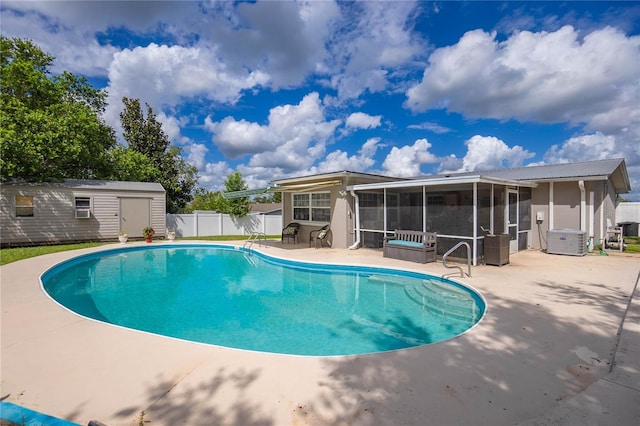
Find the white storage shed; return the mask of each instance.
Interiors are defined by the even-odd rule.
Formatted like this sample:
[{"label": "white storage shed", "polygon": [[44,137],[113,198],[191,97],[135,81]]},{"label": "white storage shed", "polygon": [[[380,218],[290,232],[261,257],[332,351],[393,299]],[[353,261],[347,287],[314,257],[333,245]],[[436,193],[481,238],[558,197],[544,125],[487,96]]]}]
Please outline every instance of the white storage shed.
[{"label": "white storage shed", "polygon": [[166,216],[166,192],[160,183],[85,180],[66,180],[59,183],[4,183],[0,188],[0,243],[4,246],[13,246],[37,244],[50,244],[66,242],[108,240],[117,239],[120,231],[127,233],[130,238],[142,237],[143,227],[152,226],[156,232],[156,237],[163,237],[165,232]]}]

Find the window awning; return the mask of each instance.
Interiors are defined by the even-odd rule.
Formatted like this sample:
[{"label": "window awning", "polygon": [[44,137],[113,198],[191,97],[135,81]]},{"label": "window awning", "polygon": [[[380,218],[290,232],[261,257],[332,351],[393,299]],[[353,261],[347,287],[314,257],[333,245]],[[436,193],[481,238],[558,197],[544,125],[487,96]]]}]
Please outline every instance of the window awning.
[{"label": "window awning", "polygon": [[339,180],[325,181],[310,183],[301,184],[285,185],[277,186],[269,188],[269,192],[296,192],[309,191],[340,185],[342,184],[342,181],[338,179]]},{"label": "window awning", "polygon": [[256,189],[237,191],[230,192],[224,193],[222,194],[224,198],[228,199],[232,198],[236,198],[247,197],[253,195],[262,194],[267,192],[269,188],[259,188],[261,189]]},{"label": "window awning", "polygon": [[342,184],[342,180],[337,180],[327,181],[323,181],[312,183],[285,185],[272,186],[265,188],[238,191],[223,193],[223,197],[227,199],[233,198],[248,197],[248,196],[266,193],[283,192],[301,192],[317,190]]}]

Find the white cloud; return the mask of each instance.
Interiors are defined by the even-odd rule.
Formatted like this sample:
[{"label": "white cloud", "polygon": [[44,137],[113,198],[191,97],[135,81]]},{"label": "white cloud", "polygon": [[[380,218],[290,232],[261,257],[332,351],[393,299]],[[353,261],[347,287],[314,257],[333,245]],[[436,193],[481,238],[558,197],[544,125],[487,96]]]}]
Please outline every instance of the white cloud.
[{"label": "white cloud", "polygon": [[352,2],[341,4],[342,19],[336,23],[333,36],[327,42],[331,60],[325,64],[325,71],[332,76],[331,84],[338,92],[337,103],[357,98],[366,91],[374,93],[387,89],[395,76],[388,71],[399,66],[408,69],[415,66],[414,62],[425,54],[425,43],[413,29],[416,9],[420,4],[416,2]]},{"label": "white cloud", "polygon": [[329,153],[324,160],[319,163],[317,167],[313,167],[307,172],[310,174],[335,172],[338,171],[344,171],[365,172],[375,165],[375,161],[374,157],[379,145],[381,139],[376,137],[367,140],[359,150],[357,155],[349,155],[345,151],[337,150]]},{"label": "white cloud", "polygon": [[[496,137],[475,135],[464,143],[467,147],[467,152],[461,162],[455,162],[453,156],[446,161],[441,162],[439,171],[443,173],[448,172],[465,172],[487,170],[499,169],[507,167],[518,167],[523,165],[524,161],[535,156],[535,153],[530,152],[520,146],[509,147],[506,143]],[[452,166],[456,168],[446,168]]]},{"label": "white cloud", "polygon": [[333,2],[270,2],[240,3],[233,7],[225,3],[213,2],[203,7],[212,8],[209,15],[213,17],[206,27],[200,28],[200,33],[210,40],[214,40],[226,63],[238,73],[245,69],[261,70],[271,76],[271,82],[274,88],[287,87],[301,83],[307,74],[321,68],[320,64],[325,60],[326,52],[324,43],[331,34],[330,23],[339,17],[339,7]]},{"label": "white cloud", "polygon": [[607,136],[600,133],[586,135],[573,137],[564,142],[561,146],[555,145],[551,146],[544,156],[545,162],[550,163],[560,163],[577,162],[613,158],[623,156],[616,150],[615,137],[611,136]]},{"label": "white cloud", "polygon": [[421,130],[425,130],[430,131],[437,134],[443,134],[448,133],[452,131],[452,129],[441,125],[437,123],[429,122],[425,122],[423,123],[415,124],[407,126],[408,128]]},{"label": "white cloud", "polygon": [[124,50],[114,55],[113,61],[109,67],[109,106],[106,113],[107,122],[114,125],[118,120],[117,115],[122,109],[121,98],[125,97],[142,99],[156,110],[160,110],[163,105],[177,105],[186,98],[203,97],[223,103],[234,103],[239,97],[242,90],[268,83],[268,76],[260,72],[251,72],[247,71],[243,74],[232,74],[227,71],[225,65],[215,57],[215,52],[205,49],[176,46],[157,45],[152,43],[148,46]]},{"label": "white cloud", "polygon": [[181,145],[189,144],[191,141],[186,137],[181,134],[181,127],[186,124],[186,120],[177,118],[179,117],[168,115],[164,112],[156,113],[154,110],[154,114],[156,114],[156,119],[162,124],[162,128],[164,132],[167,136],[171,142],[176,144]]},{"label": "white cloud", "polygon": [[[430,65],[425,69],[422,81],[408,90],[405,105],[415,112],[438,108],[459,112],[469,117],[507,119],[515,118],[521,121],[586,123],[594,128],[599,126],[597,116],[613,109],[623,118],[617,127],[628,125],[637,111],[639,92],[637,77],[640,66],[640,36],[629,37],[617,30],[609,27],[591,32],[582,39],[574,28],[566,26],[557,31],[533,33],[526,31],[515,33],[505,42],[496,42],[496,35],[477,30],[468,32],[455,45],[437,49],[429,58]],[[611,126],[611,120],[604,120]]]},{"label": "white cloud", "polygon": [[[94,76],[106,76],[106,69],[117,49],[109,45],[100,45],[95,38],[94,32],[65,25],[57,19],[46,16],[24,7],[36,4],[32,2],[2,2],[2,34],[6,36],[32,40],[43,51],[55,57],[51,71],[58,74],[67,69],[73,73]],[[9,6],[19,7],[16,9],[8,9]]]},{"label": "white cloud", "polygon": [[206,165],[206,155],[209,149],[203,144],[193,143],[185,149],[187,156],[187,162],[195,166],[199,170],[203,169]]},{"label": "white cloud", "polygon": [[381,115],[373,116],[361,112],[357,112],[349,115],[346,121],[346,126],[358,129],[367,129],[376,128],[381,125]]},{"label": "white cloud", "polygon": [[234,171],[225,161],[219,161],[217,162],[204,164],[204,167],[199,169],[199,184],[211,191],[221,191],[225,189],[224,184],[226,177]]},{"label": "white cloud", "polygon": [[305,170],[324,154],[327,141],[332,137],[336,128],[339,124],[340,120],[326,121],[318,93],[314,92],[305,96],[298,105],[284,105],[270,109],[268,124],[264,125],[244,120],[237,121],[231,117],[227,117],[219,122],[206,121],[205,127],[214,134],[213,141],[220,151],[231,158],[235,158],[248,154],[254,154],[248,163],[248,167],[268,167],[281,168],[288,171]]},{"label": "white cloud", "polygon": [[[194,28],[188,22],[197,15],[198,9],[196,2],[159,2],[152,5],[148,2],[132,1],[125,2],[97,1],[14,1],[8,0],[2,2],[2,35],[31,39],[46,52],[56,57],[53,72],[65,70],[78,74],[93,76],[105,76],[113,56],[119,49],[111,45],[109,31],[114,28],[124,28],[140,34],[156,32],[173,28]],[[97,35],[103,35],[101,42],[97,41]]]},{"label": "white cloud", "polygon": [[[545,156],[545,161],[554,162],[624,156],[632,170],[635,164],[640,164],[637,141],[640,136],[640,119],[638,73],[640,66],[640,36],[627,36],[616,28],[606,27],[592,31],[582,37],[572,26],[565,26],[554,32],[516,32],[503,42],[496,41],[496,35],[479,30],[468,32],[454,45],[438,49],[431,54],[421,82],[408,90],[405,105],[415,112],[436,108],[442,108],[474,118],[515,119],[525,122],[554,123],[568,123],[575,126],[583,126],[584,132],[591,135],[572,138],[560,146],[553,146]],[[448,160],[441,170],[472,170],[482,167],[504,166],[527,155],[526,151],[516,152],[497,143],[489,144],[499,157],[492,159],[481,150],[487,148],[485,140],[477,151],[472,144],[461,165],[453,169],[456,161]]]},{"label": "white cloud", "polygon": [[422,164],[434,163],[438,161],[437,157],[430,153],[428,149],[432,146],[427,139],[417,139],[413,145],[407,145],[399,148],[394,146],[386,157],[383,163],[384,174],[401,177],[413,177],[422,174],[420,169]]}]

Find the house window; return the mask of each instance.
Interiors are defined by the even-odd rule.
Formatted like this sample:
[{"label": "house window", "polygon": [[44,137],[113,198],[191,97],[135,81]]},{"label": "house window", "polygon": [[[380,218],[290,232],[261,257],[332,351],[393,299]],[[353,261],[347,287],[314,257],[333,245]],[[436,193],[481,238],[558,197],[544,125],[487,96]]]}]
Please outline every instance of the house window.
[{"label": "house window", "polygon": [[331,215],[330,204],[330,193],[326,192],[316,193],[293,194],[293,216],[294,220],[299,221],[330,222]]},{"label": "house window", "polygon": [[75,197],[75,218],[90,218],[91,214],[91,201],[90,197]]},{"label": "house window", "polygon": [[34,217],[34,196],[16,195],[15,198],[15,213],[16,217]]}]

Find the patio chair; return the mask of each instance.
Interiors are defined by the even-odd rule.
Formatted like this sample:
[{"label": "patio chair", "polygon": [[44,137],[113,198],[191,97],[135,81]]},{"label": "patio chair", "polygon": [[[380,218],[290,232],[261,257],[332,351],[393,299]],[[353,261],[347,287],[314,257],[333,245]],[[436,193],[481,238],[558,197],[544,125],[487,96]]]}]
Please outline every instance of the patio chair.
[{"label": "patio chair", "polygon": [[316,230],[312,230],[309,235],[309,247],[311,247],[313,241],[316,249],[318,246],[319,241],[322,248],[326,243],[326,246],[331,246],[331,243],[328,238],[330,231],[330,225],[326,225],[321,228]]},{"label": "patio chair", "polygon": [[281,241],[283,244],[285,240],[293,240],[294,244],[299,241],[298,232],[300,227],[300,223],[293,222],[289,224],[284,228],[283,227]]}]

